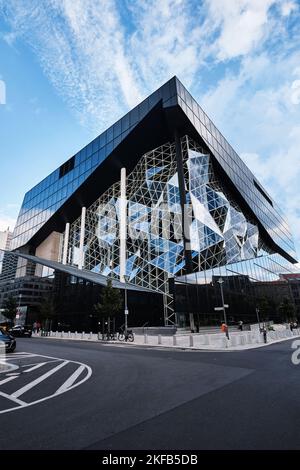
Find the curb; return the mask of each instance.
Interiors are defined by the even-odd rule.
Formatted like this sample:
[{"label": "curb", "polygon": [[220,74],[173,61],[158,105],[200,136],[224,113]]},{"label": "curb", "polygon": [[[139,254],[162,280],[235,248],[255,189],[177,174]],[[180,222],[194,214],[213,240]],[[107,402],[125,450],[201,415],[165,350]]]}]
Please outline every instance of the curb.
[{"label": "curb", "polygon": [[76,338],[67,338],[44,336],[32,336],[32,338],[40,338],[52,340],[67,341],[73,341],[90,343],[101,344],[109,345],[119,347],[117,346],[138,347],[157,349],[179,350],[186,351],[211,352],[240,352],[252,349],[256,349],[273,345],[279,343],[287,341],[293,340],[300,337],[300,335],[296,335],[288,338],[283,338],[269,342],[260,344],[250,344],[243,347],[237,346],[238,347],[218,348],[200,348],[184,346],[172,346],[159,344],[155,345],[154,344],[134,343],[115,341],[96,340],[92,340]]}]

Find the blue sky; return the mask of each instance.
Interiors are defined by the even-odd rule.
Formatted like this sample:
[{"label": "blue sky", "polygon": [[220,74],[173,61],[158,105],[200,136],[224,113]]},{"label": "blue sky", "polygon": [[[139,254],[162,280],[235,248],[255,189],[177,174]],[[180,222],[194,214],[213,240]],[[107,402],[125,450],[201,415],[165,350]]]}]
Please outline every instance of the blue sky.
[{"label": "blue sky", "polygon": [[13,225],[25,192],[160,85],[175,74],[184,83],[274,198],[285,209],[300,255],[300,28],[300,0],[23,0],[0,0],[0,230]]}]

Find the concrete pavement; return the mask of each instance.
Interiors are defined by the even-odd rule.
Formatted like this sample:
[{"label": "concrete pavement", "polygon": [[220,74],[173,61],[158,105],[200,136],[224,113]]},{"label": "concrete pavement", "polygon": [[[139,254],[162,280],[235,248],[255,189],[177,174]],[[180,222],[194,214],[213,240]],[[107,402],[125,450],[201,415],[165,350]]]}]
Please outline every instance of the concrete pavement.
[{"label": "concrete pavement", "polygon": [[[131,347],[125,344],[118,346],[85,342],[32,339],[17,339],[17,351],[57,357],[66,360],[82,362],[92,368],[92,377],[79,387],[39,404],[1,415],[1,426],[6,432],[1,434],[0,449],[179,449],[300,449],[299,417],[300,413],[299,397],[300,393],[299,368],[291,363],[291,341],[271,345],[263,348],[232,353],[211,352],[148,349],[142,346]],[[58,377],[53,374],[51,386],[59,384]]]},{"label": "concrete pavement", "polygon": [[[189,333],[172,335],[135,334],[133,343],[127,343],[130,346],[142,345],[148,347],[153,347],[179,349],[204,350],[237,351],[261,347],[278,342],[300,337],[300,329],[295,329],[291,331],[283,326],[282,328],[274,331],[268,331],[267,336],[267,343],[264,342],[263,334],[256,331],[230,331],[229,340],[224,333],[202,334]],[[98,335],[93,333],[77,332],[65,332],[51,331],[48,336],[43,336],[44,339],[53,339],[79,341],[99,342]],[[119,344],[118,339],[107,341],[111,344]],[[41,332],[33,334],[33,337],[41,337]],[[106,342],[101,339],[100,342]]]}]

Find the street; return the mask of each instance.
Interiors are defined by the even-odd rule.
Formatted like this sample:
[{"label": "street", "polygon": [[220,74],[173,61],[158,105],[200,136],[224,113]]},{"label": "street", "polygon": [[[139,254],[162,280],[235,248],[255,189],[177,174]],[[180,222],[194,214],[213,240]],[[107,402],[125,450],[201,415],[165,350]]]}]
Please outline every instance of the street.
[{"label": "street", "polygon": [[0,373],[0,420],[1,432],[0,449],[114,449],[133,450],[174,449],[178,450],[225,449],[300,449],[300,379],[300,367],[291,363],[291,340],[262,348],[239,352],[209,352],[146,348],[139,346],[115,345],[38,338],[26,339],[18,338],[16,353],[6,356],[15,367],[8,371]]}]

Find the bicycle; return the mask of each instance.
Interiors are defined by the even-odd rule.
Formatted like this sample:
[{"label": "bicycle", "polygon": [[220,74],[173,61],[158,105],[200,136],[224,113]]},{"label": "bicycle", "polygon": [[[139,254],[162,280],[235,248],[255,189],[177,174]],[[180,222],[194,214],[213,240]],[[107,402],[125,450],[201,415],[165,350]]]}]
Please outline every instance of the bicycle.
[{"label": "bicycle", "polygon": [[134,335],[132,330],[127,330],[127,335],[125,335],[125,331],[122,331],[118,333],[118,340],[121,341],[126,341],[133,342],[134,340]]}]

